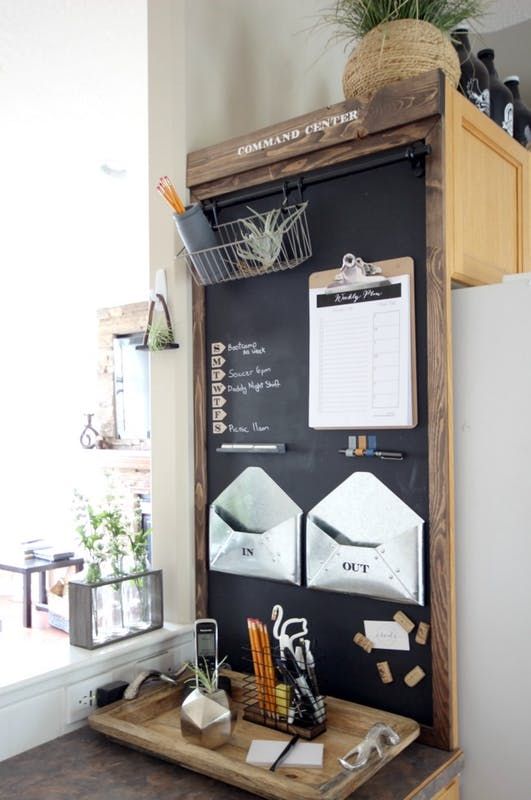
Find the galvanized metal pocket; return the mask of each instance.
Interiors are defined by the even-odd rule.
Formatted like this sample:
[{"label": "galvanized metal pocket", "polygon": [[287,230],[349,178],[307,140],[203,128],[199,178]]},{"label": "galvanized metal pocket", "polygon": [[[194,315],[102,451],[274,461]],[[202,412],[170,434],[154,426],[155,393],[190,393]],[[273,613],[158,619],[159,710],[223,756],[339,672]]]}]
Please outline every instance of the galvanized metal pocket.
[{"label": "galvanized metal pocket", "polygon": [[423,560],[423,520],[375,476],[366,472],[355,472],[308,513],[306,531],[306,560],[307,584],[311,588],[357,594],[404,603],[424,605]]},{"label": "galvanized metal pocket", "polygon": [[217,498],[210,506],[209,522],[210,566],[213,570],[255,577],[272,579],[295,584],[301,584],[301,566],[300,547],[302,510],[262,468],[248,467]]}]

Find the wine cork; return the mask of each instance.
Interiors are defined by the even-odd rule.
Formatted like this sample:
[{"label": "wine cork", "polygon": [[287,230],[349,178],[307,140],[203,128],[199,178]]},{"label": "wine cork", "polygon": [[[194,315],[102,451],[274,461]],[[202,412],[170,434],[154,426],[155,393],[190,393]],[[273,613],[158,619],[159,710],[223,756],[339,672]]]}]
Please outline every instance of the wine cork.
[{"label": "wine cork", "polygon": [[393,619],[409,634],[414,629],[415,625],[412,621],[404,612],[398,611],[393,615]]},{"label": "wine cork", "polygon": [[424,645],[427,643],[428,635],[429,637],[430,625],[424,622],[420,622],[417,631],[415,638],[415,642],[419,644]]},{"label": "wine cork", "polygon": [[374,645],[365,635],[358,631],[353,638],[354,643],[361,647],[365,652],[370,653],[372,650]]},{"label": "wine cork", "polygon": [[389,665],[387,661],[377,662],[376,665],[382,683],[388,684],[393,682],[393,676],[390,669]]},{"label": "wine cork", "polygon": [[420,682],[422,681],[425,676],[425,673],[421,667],[417,665],[410,672],[405,675],[404,680],[407,686],[412,687],[416,686]]}]

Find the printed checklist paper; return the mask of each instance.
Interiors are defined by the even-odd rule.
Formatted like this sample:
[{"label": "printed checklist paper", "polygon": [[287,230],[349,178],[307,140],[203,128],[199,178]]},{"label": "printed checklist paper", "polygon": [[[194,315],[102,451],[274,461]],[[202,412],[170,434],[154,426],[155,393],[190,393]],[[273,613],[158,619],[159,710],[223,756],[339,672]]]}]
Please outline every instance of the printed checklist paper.
[{"label": "printed checklist paper", "polygon": [[310,361],[309,426],[313,428],[359,428],[410,427],[414,425],[414,414],[412,390],[411,284],[409,275],[389,277],[387,285],[368,285],[361,288],[332,291],[322,288],[310,288]]}]

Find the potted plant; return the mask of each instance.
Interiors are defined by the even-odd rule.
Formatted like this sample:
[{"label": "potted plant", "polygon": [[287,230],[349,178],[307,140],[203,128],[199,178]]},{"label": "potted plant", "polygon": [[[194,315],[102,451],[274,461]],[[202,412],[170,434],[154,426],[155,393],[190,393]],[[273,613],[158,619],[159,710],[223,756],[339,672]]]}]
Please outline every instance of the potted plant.
[{"label": "potted plant", "polygon": [[322,23],[335,28],[334,39],[346,39],[348,43],[357,42],[348,60],[343,75],[343,89],[346,98],[356,97],[373,92],[388,84],[438,68],[443,71],[453,86],[457,85],[460,74],[459,61],[451,40],[451,31],[465,20],[477,19],[483,13],[483,0],[336,0],[334,5],[323,12]]},{"label": "potted plant", "polygon": [[215,749],[226,743],[231,737],[235,715],[232,712],[229,698],[225,690],[218,688],[219,669],[227,659],[223,659],[211,674],[207,662],[202,666],[189,664],[188,666],[194,677],[186,682],[194,687],[186,696],[182,703],[180,712],[182,736],[192,743],[211,749]]},{"label": "potted plant", "polygon": [[109,494],[97,506],[78,493],[76,499],[77,532],[81,543],[87,554],[89,564],[85,574],[69,582],[70,614],[70,638],[73,645],[91,648],[162,626],[162,570],[149,570],[148,545],[149,531],[142,530],[137,515],[128,514],[115,495]]},{"label": "potted plant", "polygon": [[75,492],[75,501],[76,532],[80,543],[86,553],[88,562],[85,573],[85,578],[88,583],[97,583],[102,577],[102,567],[107,559],[107,550],[105,542],[105,534],[101,526],[101,519],[99,514],[87,500],[80,494]]}]

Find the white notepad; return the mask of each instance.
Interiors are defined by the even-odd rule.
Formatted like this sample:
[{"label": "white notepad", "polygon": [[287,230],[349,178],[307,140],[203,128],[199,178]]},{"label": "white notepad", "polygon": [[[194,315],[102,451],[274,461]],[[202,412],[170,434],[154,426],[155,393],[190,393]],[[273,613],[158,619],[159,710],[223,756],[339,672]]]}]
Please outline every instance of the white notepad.
[{"label": "white notepad", "polygon": [[413,403],[410,277],[406,274],[388,278],[388,285],[372,288],[331,292],[325,288],[310,288],[310,343],[309,426],[315,428],[334,428],[349,429],[364,428],[409,427],[413,425],[415,412]]},{"label": "white notepad", "polygon": [[[322,768],[324,746],[323,744],[298,741],[278,767],[305,767]],[[252,740],[245,762],[253,765],[268,767],[272,765],[286,746],[289,740],[282,741],[268,740]]]}]

